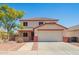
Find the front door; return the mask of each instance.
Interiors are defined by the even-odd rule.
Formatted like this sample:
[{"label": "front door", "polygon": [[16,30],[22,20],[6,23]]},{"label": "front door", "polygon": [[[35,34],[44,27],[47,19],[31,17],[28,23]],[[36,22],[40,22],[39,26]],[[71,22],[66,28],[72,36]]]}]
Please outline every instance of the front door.
[{"label": "front door", "polygon": [[34,38],[34,32],[31,32],[31,35],[32,39],[31,39],[33,42]]},{"label": "front door", "polygon": [[23,34],[23,38],[24,42],[28,42],[26,41],[31,42],[32,42],[34,37],[34,32],[24,32]]},{"label": "front door", "polygon": [[24,32],[23,34],[23,38],[24,42],[29,41],[29,36],[28,32]]}]

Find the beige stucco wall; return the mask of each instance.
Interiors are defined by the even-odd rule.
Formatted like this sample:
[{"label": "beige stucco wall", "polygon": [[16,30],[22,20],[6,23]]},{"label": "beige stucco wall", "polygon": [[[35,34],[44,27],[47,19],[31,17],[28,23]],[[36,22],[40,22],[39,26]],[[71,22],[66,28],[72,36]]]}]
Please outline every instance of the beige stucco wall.
[{"label": "beige stucco wall", "polygon": [[79,37],[79,30],[74,30],[72,31],[67,31],[69,32],[69,36],[72,37]]},{"label": "beige stucco wall", "polygon": [[31,36],[31,32],[27,32],[28,34],[28,36],[27,37],[23,37],[23,33],[26,33],[24,32],[19,32],[19,37],[22,37],[24,41],[31,41],[32,37]]},{"label": "beige stucco wall", "polygon": [[[38,29],[64,29],[64,28],[59,26],[55,24],[47,24],[45,25],[40,27],[36,29],[35,30],[35,35],[37,35],[38,31]],[[65,35],[65,31],[63,31],[63,37]]]},{"label": "beige stucco wall", "polygon": [[[24,21],[24,22],[28,22],[28,27],[35,27],[39,26],[39,22],[50,23],[55,22],[57,21]],[[22,20],[21,23],[23,23],[23,22]]]}]

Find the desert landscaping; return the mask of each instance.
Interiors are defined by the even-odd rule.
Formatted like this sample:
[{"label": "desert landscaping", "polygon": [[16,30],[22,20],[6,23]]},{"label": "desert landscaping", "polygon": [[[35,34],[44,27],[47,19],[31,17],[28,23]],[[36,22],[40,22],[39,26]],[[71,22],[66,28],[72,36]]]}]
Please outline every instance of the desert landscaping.
[{"label": "desert landscaping", "polygon": [[11,7],[6,4],[4,4],[0,6],[0,55],[4,54],[9,55],[30,55],[28,54],[33,55],[43,55],[41,54],[46,55],[79,55],[79,25],[76,25],[68,28],[64,26],[57,22],[60,20],[58,19],[43,17],[35,17],[27,19],[28,18],[23,19],[24,15],[25,15],[25,11],[19,10],[15,8]]}]

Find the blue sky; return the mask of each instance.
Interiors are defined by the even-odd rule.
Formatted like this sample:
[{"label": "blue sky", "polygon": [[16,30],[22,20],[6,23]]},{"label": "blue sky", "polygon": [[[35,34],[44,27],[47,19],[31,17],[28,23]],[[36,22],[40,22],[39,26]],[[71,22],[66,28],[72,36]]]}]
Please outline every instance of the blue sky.
[{"label": "blue sky", "polygon": [[26,13],[25,14],[24,18],[29,18],[36,17],[40,17],[53,18],[59,19],[59,23],[67,27],[72,27],[70,26],[78,25],[79,23],[79,4],[76,3],[74,4],[75,3],[71,4],[64,3],[66,4],[62,3],[64,4],[60,3],[50,3],[52,4],[48,3],[38,3],[40,4],[36,3],[38,4],[30,3],[24,3],[26,4],[22,3],[16,3],[18,4],[12,3],[14,4],[8,4],[9,6],[14,8],[18,10],[22,10]]}]

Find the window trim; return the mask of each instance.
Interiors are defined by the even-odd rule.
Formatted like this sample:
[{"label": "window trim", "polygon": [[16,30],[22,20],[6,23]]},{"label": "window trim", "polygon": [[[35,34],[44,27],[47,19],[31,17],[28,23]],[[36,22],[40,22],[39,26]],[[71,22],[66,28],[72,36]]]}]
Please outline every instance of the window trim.
[{"label": "window trim", "polygon": [[45,23],[43,22],[39,22],[39,25],[43,25]]},{"label": "window trim", "polygon": [[26,32],[24,32],[23,35],[23,37],[28,37],[28,33]]},{"label": "window trim", "polygon": [[23,22],[23,26],[28,26],[28,22]]}]

